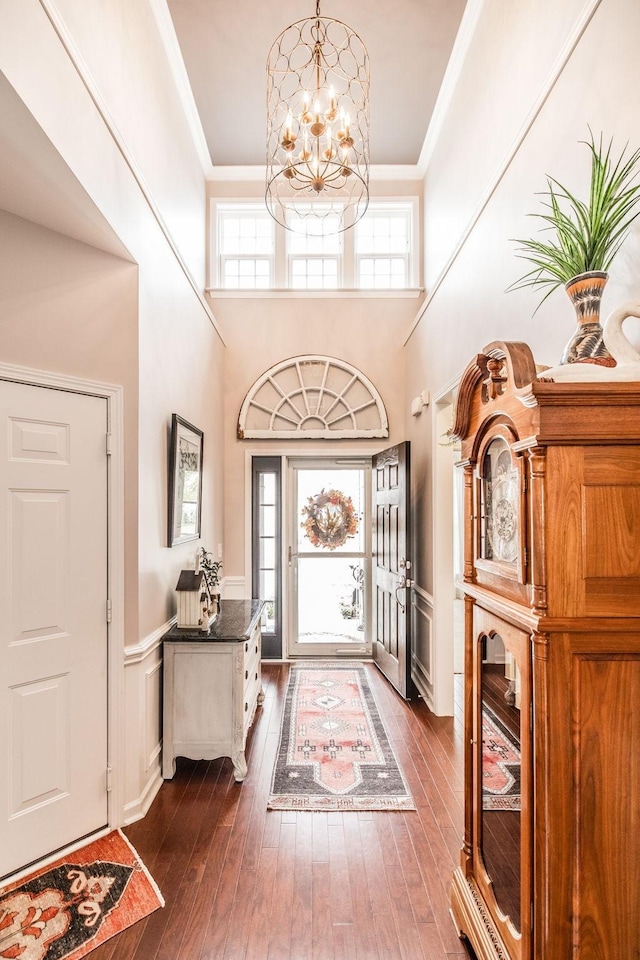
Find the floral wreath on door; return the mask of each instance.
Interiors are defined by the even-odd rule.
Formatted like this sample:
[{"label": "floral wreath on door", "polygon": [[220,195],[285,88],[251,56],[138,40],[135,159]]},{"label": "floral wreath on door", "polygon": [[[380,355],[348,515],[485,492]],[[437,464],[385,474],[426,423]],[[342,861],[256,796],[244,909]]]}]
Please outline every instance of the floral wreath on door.
[{"label": "floral wreath on door", "polygon": [[358,530],[358,519],[352,499],[336,489],[327,490],[323,488],[320,493],[309,497],[306,505],[302,507],[301,514],[305,518],[301,524],[307,538],[314,547],[320,547],[333,550],[345,544],[348,538],[355,536]]}]

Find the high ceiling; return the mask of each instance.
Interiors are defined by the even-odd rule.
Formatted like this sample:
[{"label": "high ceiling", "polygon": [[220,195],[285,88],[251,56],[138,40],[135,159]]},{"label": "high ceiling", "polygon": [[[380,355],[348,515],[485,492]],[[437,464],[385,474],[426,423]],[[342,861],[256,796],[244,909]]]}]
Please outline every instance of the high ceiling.
[{"label": "high ceiling", "polygon": [[[274,40],[291,23],[315,15],[315,0],[167,0],[213,165],[217,166],[262,166],[265,161],[266,56]],[[369,51],[371,78],[371,119],[370,158],[372,164],[417,164],[466,0],[394,0],[385,4],[375,0],[322,0],[321,15],[343,21],[360,36]]]}]

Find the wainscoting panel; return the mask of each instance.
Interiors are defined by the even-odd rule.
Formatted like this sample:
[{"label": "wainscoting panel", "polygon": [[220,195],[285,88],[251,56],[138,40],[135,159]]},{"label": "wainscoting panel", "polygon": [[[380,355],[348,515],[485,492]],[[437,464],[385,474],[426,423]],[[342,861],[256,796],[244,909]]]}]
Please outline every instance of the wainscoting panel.
[{"label": "wainscoting panel", "polygon": [[411,675],[418,691],[429,707],[433,709],[433,598],[418,586],[413,586],[411,594],[411,627],[412,639],[411,662]]},{"label": "wainscoting panel", "polygon": [[139,643],[125,648],[126,741],[126,787],[123,820],[125,825],[144,817],[163,782],[161,771],[162,733],[162,638],[175,622],[175,617],[159,627]]},{"label": "wainscoting panel", "polygon": [[[222,599],[245,599],[250,598],[250,593],[245,593],[245,577],[239,576],[233,577],[224,577],[221,583],[221,593]],[[249,587],[250,589],[250,580]]]}]

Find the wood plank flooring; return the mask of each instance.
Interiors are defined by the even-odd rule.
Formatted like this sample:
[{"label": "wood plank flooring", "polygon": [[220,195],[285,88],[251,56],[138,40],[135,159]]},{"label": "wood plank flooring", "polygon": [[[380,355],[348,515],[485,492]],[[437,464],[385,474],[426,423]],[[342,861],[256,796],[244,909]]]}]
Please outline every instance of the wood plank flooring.
[{"label": "wood plank flooring", "polygon": [[125,830],[162,890],[167,905],[92,952],[90,960],[443,960],[473,956],[456,935],[448,910],[448,888],[461,843],[463,814],[461,686],[457,689],[458,720],[434,717],[421,700],[406,705],[371,664],[367,669],[383,720],[417,807],[417,812],[318,813],[266,810],[289,665],[263,663],[266,698],[256,717],[248,745],[249,774],[241,786],[234,782],[230,760],[192,762],[179,758],[175,779],[165,782],[146,817]]}]

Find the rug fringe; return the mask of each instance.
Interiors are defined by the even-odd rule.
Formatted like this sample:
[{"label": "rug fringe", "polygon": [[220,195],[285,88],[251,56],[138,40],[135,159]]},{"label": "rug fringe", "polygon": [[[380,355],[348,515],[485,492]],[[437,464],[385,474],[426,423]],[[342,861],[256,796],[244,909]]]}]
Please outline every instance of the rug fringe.
[{"label": "rug fringe", "polygon": [[143,861],[135,847],[122,831],[120,828],[117,828],[117,832],[121,838],[129,848],[147,879],[149,883],[159,900],[161,907],[166,906],[164,898],[156,882]]}]

